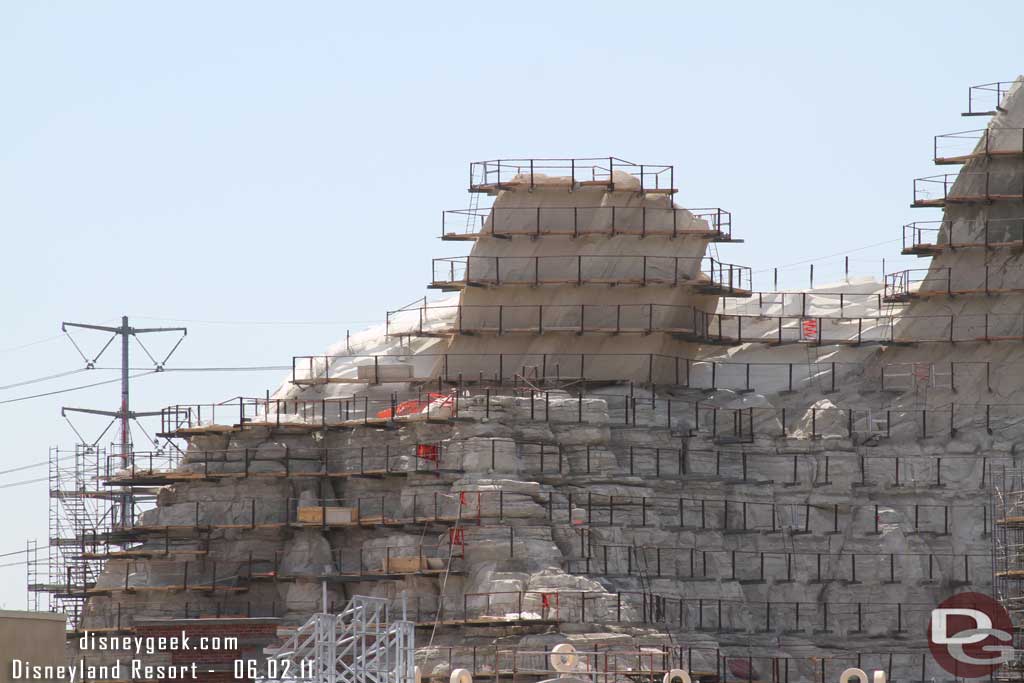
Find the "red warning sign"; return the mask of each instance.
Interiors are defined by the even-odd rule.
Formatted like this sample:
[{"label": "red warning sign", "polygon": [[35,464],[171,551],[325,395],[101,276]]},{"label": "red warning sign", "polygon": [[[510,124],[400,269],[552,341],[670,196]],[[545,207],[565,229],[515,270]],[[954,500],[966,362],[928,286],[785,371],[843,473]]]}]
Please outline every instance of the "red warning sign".
[{"label": "red warning sign", "polygon": [[437,461],[439,456],[439,446],[435,444],[418,444],[416,450],[417,457],[426,460],[433,461]]}]

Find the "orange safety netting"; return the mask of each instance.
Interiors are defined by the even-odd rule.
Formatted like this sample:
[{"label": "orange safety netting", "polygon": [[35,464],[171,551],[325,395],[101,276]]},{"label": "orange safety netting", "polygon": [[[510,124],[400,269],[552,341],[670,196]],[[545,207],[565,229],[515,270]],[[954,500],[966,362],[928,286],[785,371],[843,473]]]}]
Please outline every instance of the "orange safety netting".
[{"label": "orange safety netting", "polygon": [[401,402],[393,409],[389,408],[377,413],[376,417],[381,418],[389,418],[417,414],[435,408],[449,404],[452,398],[450,394],[429,393],[426,400],[414,399]]}]

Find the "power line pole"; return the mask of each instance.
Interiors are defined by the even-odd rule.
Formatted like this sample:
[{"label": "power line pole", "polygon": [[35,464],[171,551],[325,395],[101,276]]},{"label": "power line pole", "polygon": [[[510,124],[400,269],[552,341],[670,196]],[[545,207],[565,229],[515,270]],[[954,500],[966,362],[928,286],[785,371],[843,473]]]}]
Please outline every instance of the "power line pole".
[{"label": "power line pole", "polygon": [[[111,422],[96,441],[102,438],[114,421],[119,421],[120,425],[119,443],[122,468],[132,468],[134,452],[129,421],[142,417],[160,415],[160,411],[142,412],[132,411],[130,407],[130,339],[134,336],[154,365],[156,373],[162,371],[167,361],[178,347],[187,334],[187,328],[177,327],[138,328],[130,326],[128,316],[122,316],[121,325],[117,327],[80,323],[66,322],[62,323],[62,331],[67,332],[71,328],[99,331],[111,333],[111,337],[94,358],[90,359],[74,344],[85,361],[87,368],[94,368],[96,363],[116,338],[120,337],[121,355],[121,400],[120,409],[116,411],[63,407],[62,414],[73,412],[111,417]],[[161,362],[156,360],[137,337],[144,333],[182,332],[181,336]],[[119,518],[122,528],[130,526],[134,504],[132,493],[126,490],[120,497],[120,510],[115,514],[115,518]]]}]

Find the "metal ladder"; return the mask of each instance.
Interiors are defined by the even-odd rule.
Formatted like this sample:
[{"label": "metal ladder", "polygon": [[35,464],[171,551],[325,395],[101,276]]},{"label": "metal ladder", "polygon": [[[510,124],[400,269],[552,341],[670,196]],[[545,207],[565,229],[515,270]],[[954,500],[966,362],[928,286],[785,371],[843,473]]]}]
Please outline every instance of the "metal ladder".
[{"label": "metal ladder", "polygon": [[817,372],[817,355],[812,344],[806,344],[805,347],[807,362],[807,381],[809,388],[812,384],[823,393],[826,389],[822,387],[822,381]]},{"label": "metal ladder", "polygon": [[[471,234],[477,226],[477,212],[479,208],[481,192],[470,192],[470,205],[467,212],[464,230],[464,234]],[[486,182],[486,178],[482,178],[481,183]],[[471,184],[474,182],[471,177]]]}]

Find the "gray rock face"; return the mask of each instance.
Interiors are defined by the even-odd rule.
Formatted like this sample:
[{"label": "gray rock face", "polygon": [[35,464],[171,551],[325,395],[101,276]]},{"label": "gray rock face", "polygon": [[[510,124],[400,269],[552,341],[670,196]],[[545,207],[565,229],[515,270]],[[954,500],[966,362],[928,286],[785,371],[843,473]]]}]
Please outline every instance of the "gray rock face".
[{"label": "gray rock face", "polygon": [[330,544],[323,534],[312,530],[302,530],[294,535],[285,545],[280,567],[281,574],[287,575],[316,577],[332,574],[335,570],[335,564]]},{"label": "gray rock face", "polygon": [[[904,629],[916,628],[921,607],[959,589],[986,590],[989,523],[976,499],[983,483],[976,435],[961,432],[946,450],[938,440],[907,450],[901,445],[858,445],[844,437],[814,439],[760,437],[751,443],[725,447],[697,434],[683,439],[674,430],[630,424],[554,424],[505,415],[487,424],[507,427],[499,432],[545,436],[552,460],[542,467],[535,444],[516,437],[483,437],[460,422],[449,426],[443,449],[464,471],[446,478],[412,473],[381,478],[344,478],[319,492],[316,484],[248,478],[212,483],[179,484],[164,491],[155,518],[162,524],[191,526],[200,503],[200,524],[240,524],[214,543],[223,577],[274,567],[280,582],[273,600],[283,618],[298,622],[321,603],[321,576],[363,574],[328,599],[339,602],[355,592],[406,600],[406,610],[424,622],[470,620],[517,624],[556,623],[560,633],[584,643],[627,637],[630,643],[656,643],[660,633],[696,634],[711,648],[770,648],[763,624],[784,635],[794,655],[809,646],[834,651],[869,648],[877,638],[893,636],[897,616],[877,606],[871,622],[858,626],[855,612],[842,605],[905,605]],[[259,519],[279,519],[290,498],[296,510],[355,504],[366,516],[446,520],[440,529],[362,525],[349,528],[281,528],[263,541],[245,543],[253,508]],[[180,566],[149,561],[128,570],[129,587],[172,585],[180,581]],[[124,566],[111,562],[99,585],[113,588],[124,582]],[[464,631],[454,627],[435,636],[435,645],[462,646]],[[985,458],[1005,457],[1011,448],[988,436]],[[210,579],[209,566],[196,565],[193,577]],[[266,459],[251,464],[281,466],[281,459]],[[387,582],[372,579],[384,572],[393,575]]]}]

